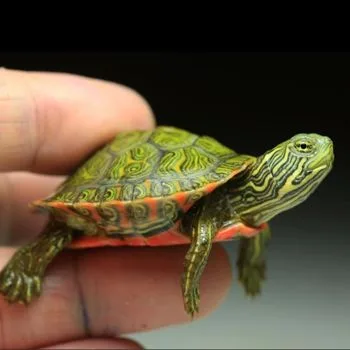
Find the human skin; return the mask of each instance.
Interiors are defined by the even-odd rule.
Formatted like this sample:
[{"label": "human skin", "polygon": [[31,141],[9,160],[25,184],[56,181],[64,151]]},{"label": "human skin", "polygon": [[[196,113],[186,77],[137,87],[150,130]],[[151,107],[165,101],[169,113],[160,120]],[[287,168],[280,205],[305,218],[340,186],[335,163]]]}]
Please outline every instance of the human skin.
[{"label": "human skin", "polygon": [[[29,240],[38,234],[47,217],[30,213],[28,203],[51,193],[69,171],[96,148],[104,144],[122,130],[149,129],[156,125],[152,110],[144,98],[134,91],[118,84],[80,76],[58,73],[30,72],[0,69],[0,241],[0,269],[4,267],[15,250],[6,245],[16,245]],[[38,349],[43,347],[53,349],[86,349],[93,348],[138,349],[143,347],[126,337],[132,333],[185,323],[191,321],[183,308],[180,284],[184,258],[188,247],[134,248],[100,248],[74,251],[66,250],[51,264],[44,280],[43,295],[28,306],[10,305],[0,297],[0,349]],[[223,248],[216,243],[201,282],[201,309],[198,317],[203,317],[213,311],[226,296],[231,282],[231,271],[228,258]]]}]

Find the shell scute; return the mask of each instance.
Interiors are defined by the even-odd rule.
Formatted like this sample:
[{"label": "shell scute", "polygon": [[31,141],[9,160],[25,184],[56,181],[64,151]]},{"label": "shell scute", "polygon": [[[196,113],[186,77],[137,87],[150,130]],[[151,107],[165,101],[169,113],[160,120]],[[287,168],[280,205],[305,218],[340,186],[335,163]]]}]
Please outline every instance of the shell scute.
[{"label": "shell scute", "polygon": [[194,143],[198,136],[187,131],[172,127],[162,126],[157,128],[151,136],[150,139],[155,146],[159,149],[167,151],[171,151],[179,148],[183,148],[189,146]]},{"label": "shell scute", "polygon": [[143,131],[139,130],[141,131],[127,131],[119,132],[118,134],[110,144],[109,147],[112,153],[118,153],[122,150],[127,150],[127,149],[135,147],[137,145],[145,143],[148,139],[152,133],[152,131]]},{"label": "shell scute", "polygon": [[158,150],[152,145],[147,143],[145,144],[139,145],[129,149],[129,151],[116,155],[115,159],[111,165],[110,175],[107,170],[106,177],[112,179],[114,181],[123,182],[124,180],[130,182],[138,182],[145,179],[150,176],[154,168],[159,162],[160,155]]},{"label": "shell scute", "polygon": [[188,147],[175,150],[165,154],[162,158],[159,167],[157,171],[157,175],[162,176],[185,177],[193,174],[194,170],[198,173],[205,172],[217,162],[217,158],[209,155],[204,152],[200,149],[192,146],[188,146]]},{"label": "shell scute", "polygon": [[199,137],[195,142],[195,145],[199,147],[201,149],[209,154],[213,155],[217,157],[228,155],[232,154],[233,150],[223,145],[215,139],[211,137],[207,136],[201,136],[203,137]]}]

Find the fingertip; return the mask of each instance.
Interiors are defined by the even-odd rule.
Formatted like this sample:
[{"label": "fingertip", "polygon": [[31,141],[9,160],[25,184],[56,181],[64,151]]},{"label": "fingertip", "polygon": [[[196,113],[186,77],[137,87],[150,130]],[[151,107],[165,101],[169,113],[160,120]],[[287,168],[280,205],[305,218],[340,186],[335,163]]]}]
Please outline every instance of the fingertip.
[{"label": "fingertip", "polygon": [[[155,114],[150,104],[145,97],[140,94],[139,92],[132,88],[127,86],[118,86],[125,90],[126,96],[129,100],[129,105],[133,106],[137,105],[140,106],[140,113],[134,113],[133,118],[129,119],[130,124],[126,125],[123,129],[129,130],[133,130],[137,129],[146,130],[153,129],[156,125]],[[115,86],[119,84],[111,83]]]}]

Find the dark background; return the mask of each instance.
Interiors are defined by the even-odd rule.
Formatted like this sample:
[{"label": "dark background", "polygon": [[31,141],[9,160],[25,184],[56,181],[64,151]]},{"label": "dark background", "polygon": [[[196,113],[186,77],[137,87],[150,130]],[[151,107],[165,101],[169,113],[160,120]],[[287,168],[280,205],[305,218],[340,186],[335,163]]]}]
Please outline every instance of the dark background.
[{"label": "dark background", "polygon": [[334,139],[338,154],[346,149],[345,144],[350,107],[348,98],[350,90],[350,54],[320,53],[150,53],[16,53],[9,54],[0,53],[0,64],[8,68],[70,72],[113,81],[130,86],[142,94],[150,103],[157,117],[159,124],[172,124],[202,133],[209,133],[230,146],[249,152],[259,152],[300,131],[325,133]]},{"label": "dark background", "polygon": [[[131,87],[143,95],[150,103],[160,124],[168,124],[211,135],[238,151],[258,155],[298,132],[314,132],[328,135],[334,140],[336,160],[334,169],[315,194],[305,203],[273,220],[274,239],[270,249],[269,279],[262,299],[254,304],[247,303],[236,283],[225,305],[209,318],[192,325],[142,335],[138,337],[148,347],[169,348],[169,342],[180,348],[220,347],[224,348],[271,347],[348,347],[350,343],[349,327],[350,323],[350,260],[349,256],[350,240],[350,197],[349,132],[348,121],[350,114],[350,54],[330,53],[153,53],[118,53],[34,54],[22,53],[0,54],[0,65],[8,68],[70,72],[114,81]],[[227,243],[233,264],[236,257],[236,243]],[[246,332],[253,328],[256,332],[253,338]],[[216,332],[205,332],[214,328]]]},{"label": "dark background", "polygon": [[[350,90],[350,54],[335,53],[92,53],[0,53],[0,64],[8,68],[70,72],[113,81],[130,86],[142,94],[150,103],[157,117],[159,124],[172,124],[202,133],[209,133],[230,146],[249,152],[260,152],[297,132],[306,131],[325,133],[334,139],[338,157],[347,149],[347,129],[350,107],[348,98]],[[345,162],[338,162],[338,166]]]}]

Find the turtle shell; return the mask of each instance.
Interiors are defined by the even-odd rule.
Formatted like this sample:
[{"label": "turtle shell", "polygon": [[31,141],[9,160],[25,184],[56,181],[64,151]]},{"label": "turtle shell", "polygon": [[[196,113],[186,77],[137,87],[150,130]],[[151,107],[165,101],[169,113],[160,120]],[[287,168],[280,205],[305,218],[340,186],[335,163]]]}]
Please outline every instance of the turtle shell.
[{"label": "turtle shell", "polygon": [[[180,220],[184,213],[190,209],[195,202],[245,169],[249,164],[252,158],[241,156],[209,136],[201,136],[171,126],[160,126],[153,130],[120,132],[109,144],[96,152],[85,162],[48,198],[34,202],[34,206],[47,209],[58,219],[71,222],[71,218],[80,218],[103,230],[110,236],[151,236],[167,230]],[[84,223],[85,235],[93,234],[89,230]],[[76,223],[80,220],[72,220]]]}]

